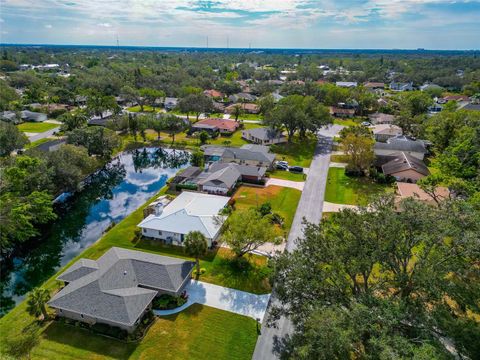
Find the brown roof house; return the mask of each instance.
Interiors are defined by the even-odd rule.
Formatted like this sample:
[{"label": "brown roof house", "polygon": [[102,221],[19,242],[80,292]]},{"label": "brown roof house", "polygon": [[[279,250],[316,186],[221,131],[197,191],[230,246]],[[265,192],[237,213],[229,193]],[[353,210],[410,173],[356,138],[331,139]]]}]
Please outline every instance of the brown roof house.
[{"label": "brown roof house", "polygon": [[427,167],[422,160],[419,159],[404,152],[399,152],[401,153],[396,154],[392,159],[381,166],[382,170],[385,175],[389,175],[395,177],[397,181],[404,182],[408,182],[415,183],[422,178],[429,175],[430,173]]},{"label": "brown roof house", "polygon": [[[420,201],[428,203],[436,206],[436,202],[433,196],[427,193],[416,184],[402,182],[398,182],[396,191],[395,202],[398,203],[402,200],[408,198],[414,198]],[[439,186],[435,189],[434,194],[435,198],[439,201],[445,200],[449,198],[450,194],[448,188]]]},{"label": "brown roof house", "polygon": [[243,103],[241,104],[233,104],[225,108],[225,112],[231,114],[234,112],[236,106],[239,105],[240,105],[242,110],[246,113],[254,114],[258,114],[260,111],[260,109],[258,105],[253,103]]},{"label": "brown roof house", "polygon": [[335,117],[344,118],[349,118],[354,117],[355,113],[355,109],[345,108],[344,108],[332,106],[330,108],[330,114]]},{"label": "brown roof house", "polygon": [[387,114],[383,113],[380,113],[376,112],[378,113],[373,113],[368,116],[370,121],[373,125],[384,124],[393,124],[393,123],[395,119],[394,115]]}]

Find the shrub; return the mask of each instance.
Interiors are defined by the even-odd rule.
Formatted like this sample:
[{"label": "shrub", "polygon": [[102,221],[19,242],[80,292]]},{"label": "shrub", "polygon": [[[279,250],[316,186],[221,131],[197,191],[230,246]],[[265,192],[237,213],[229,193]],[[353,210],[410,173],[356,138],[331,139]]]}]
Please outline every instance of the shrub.
[{"label": "shrub", "polygon": [[[200,271],[200,275],[201,275],[205,274],[206,270],[205,268],[201,268]],[[195,276],[196,274],[197,276],[197,272],[196,269],[194,269],[192,274]]]},{"label": "shrub", "polygon": [[181,306],[186,303],[187,299],[182,297],[175,297],[167,294],[163,294],[153,300],[153,308],[159,310],[169,310],[174,309]]}]

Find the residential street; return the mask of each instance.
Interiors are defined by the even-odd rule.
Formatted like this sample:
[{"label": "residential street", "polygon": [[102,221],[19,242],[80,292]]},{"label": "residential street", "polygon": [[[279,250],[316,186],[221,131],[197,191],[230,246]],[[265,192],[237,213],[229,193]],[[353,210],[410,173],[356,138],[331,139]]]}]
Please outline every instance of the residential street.
[{"label": "residential street", "polygon": [[[304,217],[308,221],[318,223],[322,216],[322,211],[329,165],[332,142],[333,138],[343,127],[338,125],[333,125],[326,129],[322,129],[318,134],[318,142],[310,168],[297,209],[286,245],[286,249],[292,252],[296,247],[296,239],[302,235],[302,222]],[[275,351],[278,347],[278,343],[288,334],[292,332],[293,328],[291,322],[286,318],[283,317],[277,321],[277,328],[271,328],[267,327],[266,322],[268,315],[268,308],[262,327],[262,333],[258,339],[253,357],[254,360],[277,359],[278,355]],[[275,296],[273,291],[271,299],[271,303],[275,303]]]},{"label": "residential street", "polygon": [[41,139],[50,137],[52,136],[59,131],[60,127],[57,127],[50,130],[40,133],[35,133],[35,134],[28,137],[31,143],[32,142],[37,141]]}]

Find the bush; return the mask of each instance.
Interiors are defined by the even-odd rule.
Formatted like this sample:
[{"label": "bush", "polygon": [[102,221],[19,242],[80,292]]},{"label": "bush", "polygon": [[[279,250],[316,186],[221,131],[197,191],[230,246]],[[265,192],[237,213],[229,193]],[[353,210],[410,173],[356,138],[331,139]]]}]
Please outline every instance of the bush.
[{"label": "bush", "polygon": [[190,190],[197,190],[197,185],[193,184],[176,184],[176,191],[179,191],[183,189]]},{"label": "bush", "polygon": [[270,203],[269,202],[265,202],[267,203],[263,203],[258,209],[259,214],[260,213],[262,217],[267,215],[271,213],[272,207]]},{"label": "bush", "polygon": [[183,305],[186,303],[187,299],[186,297],[177,297],[166,294],[163,294],[153,300],[153,308],[159,310],[169,310],[174,309]]},{"label": "bush", "polygon": [[[200,275],[201,275],[205,274],[206,270],[205,268],[201,268],[200,271]],[[197,275],[197,271],[198,270],[194,269],[192,274],[195,276]]]}]

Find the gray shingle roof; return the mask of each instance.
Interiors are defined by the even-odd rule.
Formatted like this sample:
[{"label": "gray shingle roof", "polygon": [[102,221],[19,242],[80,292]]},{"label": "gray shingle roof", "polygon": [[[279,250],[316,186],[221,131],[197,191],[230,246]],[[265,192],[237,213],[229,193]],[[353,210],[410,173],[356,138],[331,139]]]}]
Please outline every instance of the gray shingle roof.
[{"label": "gray shingle roof", "polygon": [[413,140],[397,138],[391,138],[385,143],[380,142],[376,142],[373,149],[382,149],[399,151],[416,152],[426,154],[427,151],[423,142],[419,140]]},{"label": "gray shingle roof", "polygon": [[211,186],[222,187],[228,189],[232,188],[233,186],[238,180],[241,176],[241,174],[236,167],[226,163],[227,166],[210,173],[207,177],[199,182],[202,186]]},{"label": "gray shingle roof", "polygon": [[243,160],[252,160],[264,162],[273,162],[275,158],[275,154],[249,150],[244,148],[226,148],[222,156],[223,157],[236,159]]},{"label": "gray shingle roof", "polygon": [[430,173],[426,165],[420,160],[403,152],[397,154],[395,158],[382,166],[382,170],[384,174],[389,175],[408,170],[413,170],[423,175],[428,176]]},{"label": "gray shingle roof", "polygon": [[271,140],[275,139],[280,138],[283,136],[281,132],[276,130],[270,129],[272,128],[258,127],[260,128],[255,128],[247,130],[245,130],[245,132],[256,138],[264,141],[267,140]]},{"label": "gray shingle roof", "polygon": [[194,262],[147,253],[113,247],[96,261],[85,259],[81,259],[57,278],[58,280],[71,281],[68,285],[57,293],[48,303],[52,307],[131,326],[135,323],[156,295],[158,290],[177,292],[193,270]]},{"label": "gray shingle roof", "polygon": [[216,162],[210,166],[209,171],[213,172],[217,171],[226,167],[232,166],[236,168],[240,173],[243,176],[264,176],[266,172],[267,168],[265,167],[258,167],[246,165],[242,165],[234,163],[222,163]]}]

